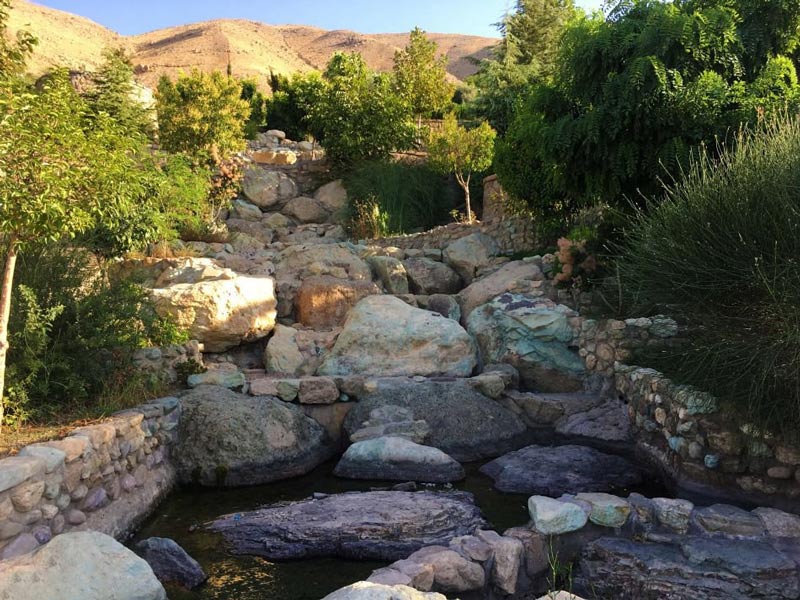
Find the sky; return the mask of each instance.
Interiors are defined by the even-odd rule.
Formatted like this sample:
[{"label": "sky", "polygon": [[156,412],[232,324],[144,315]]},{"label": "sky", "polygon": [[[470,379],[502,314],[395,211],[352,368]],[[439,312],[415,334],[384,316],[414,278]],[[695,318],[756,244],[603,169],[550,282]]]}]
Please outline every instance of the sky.
[{"label": "sky", "polygon": [[[336,0],[189,0],[35,0],[36,3],[84,16],[125,36],[167,27],[220,18],[241,18],[273,24],[287,24],[310,25],[326,29],[348,29],[364,33],[384,33],[407,32],[417,25],[428,32],[469,34],[495,37],[499,34],[493,26],[514,2],[510,0]],[[599,8],[602,0],[576,0],[577,4],[588,10]]]}]

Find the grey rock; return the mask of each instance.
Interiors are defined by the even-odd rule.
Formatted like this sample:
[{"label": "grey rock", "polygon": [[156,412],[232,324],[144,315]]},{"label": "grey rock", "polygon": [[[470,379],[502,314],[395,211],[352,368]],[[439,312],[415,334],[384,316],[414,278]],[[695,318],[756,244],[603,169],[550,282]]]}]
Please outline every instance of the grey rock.
[{"label": "grey rock", "polygon": [[673,544],[642,543],[624,539],[602,538],[586,545],[582,553],[576,585],[579,594],[586,590],[587,597],[611,598],[623,600],[659,599],[664,598],[708,600],[781,599],[797,598],[800,593],[796,564],[765,543],[751,540],[721,539],[688,536]]},{"label": "grey rock", "polygon": [[331,456],[332,450],[325,430],[314,420],[306,416],[300,408],[269,397],[250,397],[214,386],[202,386],[184,395],[182,399],[182,415],[180,426],[181,451],[176,453],[175,460],[180,480],[208,486],[231,486],[260,484],[301,475],[309,471]]},{"label": "grey rock", "polygon": [[[3,550],[0,556],[2,560],[6,560],[18,557],[31,552],[38,548],[40,543],[34,535],[27,533],[23,533],[10,542]],[[0,592],[2,589],[0,586]]]},{"label": "grey rock", "polygon": [[385,289],[390,294],[402,295],[409,293],[409,285],[406,271],[402,262],[395,258],[387,256],[373,256],[366,259],[370,265]]},{"label": "grey rock", "polygon": [[7,490],[14,487],[37,474],[44,474],[47,464],[45,460],[36,456],[12,456],[0,460],[0,492]]},{"label": "grey rock", "polygon": [[625,405],[617,399],[612,399],[585,412],[580,412],[566,416],[557,421],[555,425],[556,432],[563,435],[584,438],[601,443],[626,443],[632,441],[633,437],[630,420]]},{"label": "grey rock", "polygon": [[445,262],[461,275],[462,279],[468,284],[472,283],[481,270],[487,267],[490,263],[492,258],[500,254],[500,249],[496,241],[491,237],[482,233],[476,233],[457,240],[446,247],[443,252],[443,258]]},{"label": "grey rock", "polygon": [[423,420],[414,420],[413,412],[406,408],[392,405],[384,405],[370,411],[368,420],[361,423],[358,429],[350,435],[350,441],[354,443],[371,439],[389,436],[401,437],[420,444],[425,443],[431,432],[430,426]]},{"label": "grey rock", "polygon": [[455,294],[461,289],[462,285],[461,277],[450,267],[442,263],[426,258],[410,258],[403,262],[408,279],[411,292],[418,295],[447,294]]},{"label": "grey rock", "polygon": [[448,543],[450,539],[469,534],[486,525],[470,494],[459,492],[446,493],[378,491],[376,492],[333,494],[318,500],[308,500],[267,507],[254,511],[224,516],[207,526],[224,535],[234,553],[255,555],[277,560],[331,556],[352,559],[398,560],[425,546]]},{"label": "grey rock", "polygon": [[418,444],[401,437],[382,437],[355,443],[349,447],[337,465],[334,472],[337,476],[354,479],[366,479],[444,483],[462,480],[466,474],[460,464],[442,451],[432,447]]},{"label": "grey rock", "polygon": [[388,405],[399,406],[409,410],[415,420],[424,420],[432,430],[427,442],[461,462],[478,460],[498,455],[523,445],[527,439],[527,428],[516,415],[472,388],[468,381],[455,379],[429,380],[418,381],[402,378],[378,379],[374,389],[363,392],[345,420],[345,431],[350,435],[357,431],[373,410]]},{"label": "grey rock", "polygon": [[706,533],[748,537],[758,537],[763,535],[764,527],[758,516],[736,507],[722,504],[716,504],[711,506],[697,509],[693,512],[692,519],[699,530]]},{"label": "grey rock", "polygon": [[205,581],[207,577],[199,563],[186,553],[184,549],[172,539],[152,537],[141,541],[137,543],[135,549],[138,554],[147,561],[158,579],[163,583],[174,583],[190,589],[197,587]]},{"label": "grey rock", "polygon": [[0,571],[0,598],[19,600],[27,599],[134,600],[166,600],[166,593],[146,562],[112,538],[98,532],[74,532],[59,535],[39,550],[4,562]]},{"label": "grey rock", "polygon": [[485,584],[485,573],[482,566],[467,559],[457,552],[445,547],[433,545],[419,550],[408,557],[409,561],[431,566],[434,573],[434,589],[447,593],[462,593],[482,589]]},{"label": "grey rock", "polygon": [[327,595],[323,600],[447,600],[444,595],[437,593],[427,593],[418,591],[413,588],[402,585],[396,585],[392,586],[369,582],[358,582]]},{"label": "grey rock", "polygon": [[762,522],[769,536],[782,538],[795,538],[800,539],[800,516],[772,508],[760,507],[752,511]]},{"label": "grey rock", "polygon": [[568,493],[622,490],[638,484],[642,481],[642,473],[633,463],[621,457],[604,453],[589,447],[572,445],[549,447],[533,445],[505,455],[481,467],[480,471],[494,479],[496,488],[504,492],[532,494],[556,497]]}]

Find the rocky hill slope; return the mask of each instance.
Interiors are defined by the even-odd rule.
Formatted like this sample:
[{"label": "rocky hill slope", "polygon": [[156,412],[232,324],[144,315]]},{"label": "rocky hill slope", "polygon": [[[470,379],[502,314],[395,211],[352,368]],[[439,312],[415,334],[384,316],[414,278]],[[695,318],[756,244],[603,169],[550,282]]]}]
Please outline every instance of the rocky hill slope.
[{"label": "rocky hill slope", "polygon": [[[391,70],[394,50],[405,45],[408,34],[381,34],[369,35],[343,30],[330,31],[306,26],[284,25],[280,26],[244,20],[217,20],[168,28],[134,36],[122,36],[86,18],[21,0],[14,0],[8,29],[12,33],[25,28],[39,37],[39,43],[29,65],[36,75],[55,65],[64,65],[71,68],[93,70],[102,59],[102,49],[111,46],[123,46],[132,56],[140,83],[153,88],[162,74],[174,75],[195,67],[205,70],[224,70],[230,60],[234,74],[255,77],[264,85],[270,71],[285,74],[322,68],[335,51],[359,51],[372,68],[379,71]],[[456,79],[463,79],[476,71],[473,59],[485,57],[496,40],[477,36],[433,33],[429,35],[449,57],[449,72]]]}]

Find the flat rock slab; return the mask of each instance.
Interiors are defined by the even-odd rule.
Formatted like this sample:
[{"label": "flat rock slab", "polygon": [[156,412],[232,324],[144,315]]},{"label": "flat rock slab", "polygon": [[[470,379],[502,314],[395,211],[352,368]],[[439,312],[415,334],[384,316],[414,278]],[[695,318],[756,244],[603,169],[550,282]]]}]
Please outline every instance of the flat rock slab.
[{"label": "flat rock slab", "polygon": [[614,455],[607,454],[586,446],[569,445],[549,447],[533,445],[505,455],[481,467],[480,471],[494,479],[496,489],[505,492],[557,497],[563,494],[574,494],[582,492],[605,492],[626,489],[642,482],[643,476],[641,470],[627,459]]},{"label": "flat rock slab", "polygon": [[616,538],[602,538],[587,545],[583,550],[576,584],[578,591],[591,590],[594,597],[627,600],[674,598],[688,598],[701,600],[794,599],[800,597],[797,565],[767,543],[751,540],[715,539],[700,537],[688,536],[679,539],[673,544],[651,544]]},{"label": "flat rock slab", "polygon": [[463,492],[420,492],[376,491],[377,492],[335,494],[318,499],[300,501],[263,508],[255,511],[224,516],[208,525],[209,529],[223,533],[233,553],[256,555],[275,560],[327,557],[354,559],[398,560],[425,546],[448,543],[453,538],[469,534],[488,526],[470,494]]}]

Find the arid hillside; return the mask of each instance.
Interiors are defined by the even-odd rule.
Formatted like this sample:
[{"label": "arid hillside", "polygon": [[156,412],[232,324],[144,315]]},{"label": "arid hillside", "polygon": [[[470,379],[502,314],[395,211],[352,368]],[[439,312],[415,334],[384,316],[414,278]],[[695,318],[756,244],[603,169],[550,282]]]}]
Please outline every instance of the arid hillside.
[{"label": "arid hillside", "polygon": [[[173,75],[197,67],[204,70],[225,69],[229,61],[235,74],[241,76],[253,76],[265,85],[270,71],[286,74],[322,68],[335,51],[359,51],[374,70],[390,71],[395,50],[405,45],[408,34],[378,34],[370,35],[341,30],[331,31],[305,26],[285,25],[279,26],[244,20],[217,20],[163,29],[135,36],[122,36],[86,18],[21,0],[15,0],[10,17],[9,29],[13,33],[23,28],[33,32],[40,41],[29,64],[32,71],[38,74],[57,64],[77,69],[93,70],[100,62],[103,49],[109,46],[122,46],[132,55],[140,83],[152,88],[162,74]],[[449,72],[456,79],[463,79],[476,71],[473,59],[485,57],[496,40],[477,36],[430,33],[449,60]]]}]

